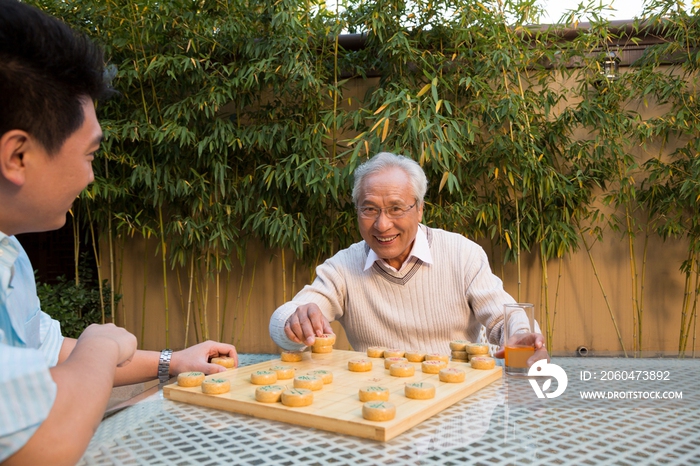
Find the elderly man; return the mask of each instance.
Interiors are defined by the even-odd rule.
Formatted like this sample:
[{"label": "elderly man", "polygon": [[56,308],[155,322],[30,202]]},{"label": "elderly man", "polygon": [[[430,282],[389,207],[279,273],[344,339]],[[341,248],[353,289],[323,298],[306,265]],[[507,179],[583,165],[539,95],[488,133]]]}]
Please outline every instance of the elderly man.
[{"label": "elderly man", "polygon": [[[314,343],[315,336],[332,332],[329,322],[336,320],[342,324],[353,348],[361,352],[374,345],[445,353],[449,352],[449,341],[459,339],[477,340],[482,324],[491,343],[502,345],[503,304],[515,302],[503,289],[501,281],[491,272],[486,255],[482,248],[461,235],[421,225],[427,182],[423,169],[414,161],[406,157],[389,153],[380,153],[356,169],[352,197],[357,208],[360,233],[364,240],[339,252],[318,267],[316,279],[297,294],[294,299],[278,308],[270,320],[270,335],[278,345],[289,350],[298,350]],[[548,357],[541,334],[524,334],[519,344],[533,344],[536,350],[528,364]],[[502,349],[495,356],[502,357]]]}]

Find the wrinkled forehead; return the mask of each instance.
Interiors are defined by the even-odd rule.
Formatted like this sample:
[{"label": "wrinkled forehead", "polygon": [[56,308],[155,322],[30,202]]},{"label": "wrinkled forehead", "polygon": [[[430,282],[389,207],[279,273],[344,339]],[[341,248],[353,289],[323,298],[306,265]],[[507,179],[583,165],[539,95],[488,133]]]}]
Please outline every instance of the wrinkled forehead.
[{"label": "wrinkled forehead", "polygon": [[360,204],[367,202],[390,204],[405,203],[413,203],[416,197],[409,176],[401,169],[392,167],[367,176],[362,183],[358,199]]}]

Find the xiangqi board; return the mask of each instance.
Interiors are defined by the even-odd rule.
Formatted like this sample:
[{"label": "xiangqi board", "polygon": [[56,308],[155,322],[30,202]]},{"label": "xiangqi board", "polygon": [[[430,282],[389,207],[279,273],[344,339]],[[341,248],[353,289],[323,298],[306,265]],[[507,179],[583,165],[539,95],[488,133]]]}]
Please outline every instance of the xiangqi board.
[{"label": "xiangqi board", "polygon": [[[203,394],[200,387],[184,388],[174,384],[165,386],[163,392],[165,397],[172,400],[318,429],[386,442],[480,389],[501,378],[501,366],[488,370],[471,369],[470,364],[450,362],[448,367],[455,367],[466,371],[465,381],[460,383],[446,383],[439,380],[439,375],[422,373],[420,363],[413,363],[417,367],[412,377],[392,377],[384,366],[384,358],[367,358],[365,353],[337,350],[323,354],[304,353],[302,362],[282,362],[277,359],[219,373],[215,377],[229,379],[231,386],[230,392],[218,395]],[[261,370],[266,370],[275,365],[287,365],[293,367],[298,376],[314,370],[327,370],[333,372],[333,382],[313,393],[313,404],[305,407],[288,407],[280,403],[263,403],[255,400],[255,391],[260,385],[251,384],[251,373]],[[389,401],[397,407],[395,419],[380,422],[365,420],[362,415],[363,402],[358,398],[359,389],[369,385],[385,386],[391,391]],[[428,382],[436,387],[435,397],[428,400],[418,400],[407,398],[404,394],[404,385],[413,382]],[[352,372],[348,370],[348,361],[357,358],[370,359],[373,363],[371,372]],[[293,379],[278,380],[277,385],[293,387]]]}]

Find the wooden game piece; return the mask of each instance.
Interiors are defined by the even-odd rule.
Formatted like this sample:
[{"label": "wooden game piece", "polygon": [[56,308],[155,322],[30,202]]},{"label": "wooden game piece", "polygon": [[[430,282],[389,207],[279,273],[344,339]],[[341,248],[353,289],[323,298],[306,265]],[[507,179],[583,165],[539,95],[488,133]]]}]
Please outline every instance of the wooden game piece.
[{"label": "wooden game piece", "polygon": [[454,351],[466,351],[466,346],[472,343],[468,340],[461,339],[459,340],[454,340],[450,341],[449,345],[451,350]]},{"label": "wooden game piece", "polygon": [[392,364],[400,363],[404,363],[408,360],[404,357],[386,357],[384,361],[384,365],[385,369],[389,369]]},{"label": "wooden game piece", "polygon": [[285,351],[281,352],[281,361],[286,362],[301,362],[302,358],[303,352],[299,351]]},{"label": "wooden game piece", "polygon": [[226,368],[234,368],[236,364],[235,363],[235,359],[227,356],[222,356],[218,357],[215,357],[211,359],[211,363],[215,364],[220,365]]},{"label": "wooden game piece", "polygon": [[283,403],[285,406],[294,407],[310,406],[313,402],[313,393],[310,389],[297,388],[284,390],[281,396],[282,405]]},{"label": "wooden game piece", "polygon": [[295,370],[292,366],[282,365],[277,365],[270,367],[269,371],[274,371],[277,376],[277,380],[281,380],[292,379],[295,374]]},{"label": "wooden game piece", "polygon": [[387,388],[380,386],[367,386],[359,389],[359,393],[358,394],[359,400],[363,402],[379,400],[384,401],[388,400],[390,396],[390,392]]},{"label": "wooden game piece", "polygon": [[426,353],[417,351],[407,351],[404,356],[407,360],[409,362],[421,362],[425,360]]},{"label": "wooden game piece", "polygon": [[474,343],[467,345],[466,350],[470,355],[483,355],[489,353],[489,345],[485,343]]},{"label": "wooden game piece", "polygon": [[459,383],[464,382],[466,374],[465,371],[455,368],[444,368],[439,371],[439,380],[443,382],[452,383]]},{"label": "wooden game piece", "polygon": [[316,347],[333,346],[336,341],[336,335],[331,333],[329,334],[324,334],[315,337],[315,340],[313,346]]},{"label": "wooden game piece", "polygon": [[425,359],[426,361],[435,360],[444,361],[442,362],[448,363],[449,361],[449,355],[440,353],[427,353]]},{"label": "wooden game piece", "polygon": [[465,351],[453,351],[451,352],[452,360],[462,360],[467,361],[468,359],[468,353]]},{"label": "wooden game piece", "polygon": [[256,388],[255,394],[255,398],[258,402],[269,403],[275,403],[280,401],[282,394],[285,389],[279,385],[267,385]]},{"label": "wooden game piece", "polygon": [[202,392],[208,394],[220,394],[227,393],[230,389],[230,381],[226,379],[218,378],[210,378],[203,381],[201,385]]},{"label": "wooden game piece", "polygon": [[430,399],[435,397],[435,386],[429,383],[423,382],[414,382],[412,383],[407,383],[405,386],[405,396],[409,398],[423,400]]},{"label": "wooden game piece", "polygon": [[421,368],[423,373],[434,374],[438,374],[441,369],[448,365],[444,361],[436,360],[432,360],[430,361],[425,361],[421,363]]},{"label": "wooden game piece", "polygon": [[367,348],[367,356],[369,357],[376,358],[380,358],[384,357],[384,352],[386,348],[382,346],[371,346]]},{"label": "wooden game piece", "polygon": [[323,354],[331,353],[333,351],[333,347],[331,346],[313,346],[311,347],[312,353]]},{"label": "wooden game piece", "polygon": [[204,373],[200,372],[184,372],[177,375],[177,384],[182,387],[195,387],[201,385],[205,378]]},{"label": "wooden game piece", "polygon": [[412,377],[415,373],[415,367],[411,363],[405,362],[407,363],[396,363],[391,365],[389,369],[391,376],[400,377]]},{"label": "wooden game piece", "polygon": [[394,419],[396,412],[396,408],[392,403],[385,401],[371,401],[364,403],[362,410],[363,418],[372,421],[386,421]]},{"label": "wooden game piece", "polygon": [[311,371],[307,374],[319,377],[322,379],[324,385],[332,383],[333,379],[333,374],[331,371],[325,370],[313,370],[315,371]]},{"label": "wooden game piece", "polygon": [[365,359],[353,359],[348,361],[348,370],[354,372],[367,372],[372,370],[372,361]]},{"label": "wooden game piece", "polygon": [[323,389],[323,379],[320,377],[312,375],[301,375],[295,377],[293,382],[294,388],[307,389],[315,391]]},{"label": "wooden game piece", "polygon": [[267,370],[259,370],[251,373],[250,379],[252,384],[259,385],[265,385],[274,384],[277,380],[277,375],[275,371]]},{"label": "wooden game piece", "polygon": [[470,360],[471,367],[475,369],[486,370],[495,368],[495,361],[493,358],[486,356],[473,356]]},{"label": "wooden game piece", "polygon": [[403,357],[406,351],[398,349],[393,349],[389,348],[384,350],[384,358],[397,357]]}]

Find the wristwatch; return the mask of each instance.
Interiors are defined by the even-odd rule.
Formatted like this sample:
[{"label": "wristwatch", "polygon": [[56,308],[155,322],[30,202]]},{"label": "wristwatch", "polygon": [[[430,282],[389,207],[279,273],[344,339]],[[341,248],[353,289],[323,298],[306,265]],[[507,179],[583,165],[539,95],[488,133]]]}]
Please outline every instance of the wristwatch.
[{"label": "wristwatch", "polygon": [[166,383],[170,378],[169,372],[170,362],[172,354],[172,350],[168,349],[161,350],[158,367],[158,375],[159,383],[162,384]]}]

